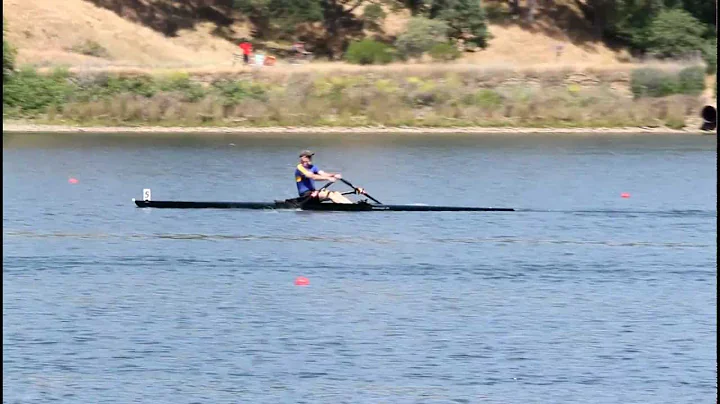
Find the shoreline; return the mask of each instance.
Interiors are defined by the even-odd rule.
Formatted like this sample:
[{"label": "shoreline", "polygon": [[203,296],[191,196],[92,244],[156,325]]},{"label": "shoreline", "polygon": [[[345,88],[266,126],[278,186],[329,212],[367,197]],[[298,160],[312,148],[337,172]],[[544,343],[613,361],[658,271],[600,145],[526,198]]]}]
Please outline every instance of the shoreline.
[{"label": "shoreline", "polygon": [[82,133],[89,134],[141,134],[145,133],[162,134],[349,134],[357,134],[361,133],[372,134],[580,134],[666,134],[689,135],[713,135],[715,131],[703,131],[699,129],[675,129],[664,127],[629,127],[607,128],[541,128],[519,127],[389,127],[382,126],[364,127],[248,127],[222,127],[218,126],[196,127],[128,126],[92,126],[19,123],[3,123],[3,133],[38,133],[59,134],[63,133],[76,134]]}]

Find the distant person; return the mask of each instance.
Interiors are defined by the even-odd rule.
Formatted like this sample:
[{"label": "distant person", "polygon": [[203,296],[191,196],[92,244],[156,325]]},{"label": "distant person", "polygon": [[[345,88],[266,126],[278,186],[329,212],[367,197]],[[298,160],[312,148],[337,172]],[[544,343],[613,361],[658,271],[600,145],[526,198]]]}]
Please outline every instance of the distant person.
[{"label": "distant person", "polygon": [[311,162],[315,152],[304,150],[299,155],[300,160],[295,171],[295,179],[299,196],[302,198],[316,198],[319,200],[324,200],[329,199],[336,203],[351,204],[350,200],[338,192],[325,190],[319,191],[316,189],[314,180],[334,182],[343,177],[338,173],[327,173],[321,170]]},{"label": "distant person", "polygon": [[293,45],[293,50],[296,54],[300,54],[304,53],[304,44],[300,41],[296,41]]},{"label": "distant person", "polygon": [[242,51],[243,55],[243,60],[245,64],[249,64],[250,60],[250,55],[252,52],[253,47],[251,43],[247,41],[243,41],[239,46]]},{"label": "distant person", "polygon": [[296,41],[292,46],[293,59],[297,62],[298,61],[305,59],[308,53],[305,49],[305,45],[304,42],[300,41]]}]

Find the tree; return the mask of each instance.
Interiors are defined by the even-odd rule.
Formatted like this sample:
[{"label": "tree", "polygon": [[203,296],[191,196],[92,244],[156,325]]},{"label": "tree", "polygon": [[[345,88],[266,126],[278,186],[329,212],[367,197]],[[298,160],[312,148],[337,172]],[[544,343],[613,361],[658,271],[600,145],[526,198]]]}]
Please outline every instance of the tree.
[{"label": "tree", "polygon": [[663,0],[590,0],[586,3],[580,0],[576,0],[576,4],[582,9],[585,16],[592,24],[597,34],[609,38],[616,39],[644,50],[645,46],[646,29],[653,17],[664,7]]},{"label": "tree", "polygon": [[685,55],[691,52],[703,51],[706,44],[702,37],[706,29],[703,24],[686,11],[680,9],[662,10],[658,15],[651,23],[648,30],[648,49],[651,53],[661,57],[669,57]]},{"label": "tree", "polygon": [[256,28],[257,36],[261,38],[267,38],[273,36],[274,33],[280,33],[281,36],[292,35],[296,25],[300,23],[321,21],[323,17],[323,12],[320,1],[316,0],[234,0],[234,7],[249,16]]},{"label": "tree", "polygon": [[[651,24],[662,12],[681,8],[696,18],[692,23],[694,27],[700,27],[704,32],[701,36],[708,38],[715,37],[715,2],[709,0],[575,0],[576,5],[580,7],[586,17],[593,25],[597,33],[609,39],[614,39],[631,46],[634,50],[647,51],[650,45]],[[684,19],[687,23],[692,20]]]},{"label": "tree", "polygon": [[432,0],[400,0],[399,4],[401,8],[406,8],[411,12],[411,16],[419,16],[423,14],[428,6],[428,3]]},{"label": "tree", "polygon": [[667,8],[681,8],[688,12],[699,21],[711,27],[716,26],[716,2],[711,0],[665,0],[665,4]]},{"label": "tree", "polygon": [[456,39],[465,38],[470,42],[475,44],[483,48],[487,46],[487,41],[490,37],[487,29],[485,13],[482,8],[479,0],[433,0],[429,13],[431,19],[436,18],[446,22],[449,27],[449,36]]},{"label": "tree", "polygon": [[370,1],[366,0],[233,0],[235,8],[249,15],[250,19],[256,27],[256,36],[262,38],[268,38],[278,35],[288,37],[293,37],[298,24],[305,23],[322,22],[325,32],[324,40],[317,44],[316,50],[320,52],[326,52],[332,59],[344,49],[348,42],[348,36],[359,36],[363,29],[363,21],[354,15],[354,10]]},{"label": "tree", "polygon": [[325,29],[326,41],[326,52],[331,59],[337,58],[342,51],[349,45],[348,36],[361,36],[363,27],[363,22],[354,15],[354,11],[367,2],[367,0],[320,0],[323,12],[323,25]]},{"label": "tree", "polygon": [[707,41],[703,50],[703,54],[707,65],[706,72],[709,74],[717,74],[717,38],[713,36],[713,38]]}]

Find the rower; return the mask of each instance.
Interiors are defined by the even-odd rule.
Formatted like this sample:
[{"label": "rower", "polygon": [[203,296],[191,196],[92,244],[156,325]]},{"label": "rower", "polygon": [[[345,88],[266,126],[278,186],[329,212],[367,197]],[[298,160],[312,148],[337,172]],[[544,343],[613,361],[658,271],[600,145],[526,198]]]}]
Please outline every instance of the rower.
[{"label": "rower", "polygon": [[299,195],[302,198],[318,198],[320,201],[329,199],[336,203],[349,204],[353,202],[338,192],[330,191],[323,189],[319,191],[315,188],[314,180],[334,182],[343,177],[338,173],[327,173],[321,170],[311,162],[315,152],[308,150],[304,150],[299,154],[300,161],[295,170],[295,178]]}]

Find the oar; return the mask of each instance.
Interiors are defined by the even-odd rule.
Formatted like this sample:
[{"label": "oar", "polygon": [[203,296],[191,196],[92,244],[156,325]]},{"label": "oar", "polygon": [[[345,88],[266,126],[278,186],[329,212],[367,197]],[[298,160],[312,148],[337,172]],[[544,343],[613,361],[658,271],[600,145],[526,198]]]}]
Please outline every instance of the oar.
[{"label": "oar", "polygon": [[326,189],[330,186],[334,184],[334,182],[330,181],[329,180],[326,184],[321,187],[318,191],[320,191]]},{"label": "oar", "polygon": [[[358,191],[358,188],[348,181],[342,178],[340,178],[341,181],[355,190]],[[363,193],[363,195],[367,196],[368,198],[372,200],[378,204],[382,204],[383,203],[379,201],[368,194],[367,193]]]}]

